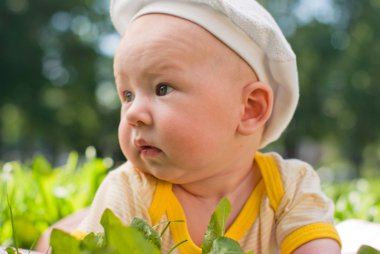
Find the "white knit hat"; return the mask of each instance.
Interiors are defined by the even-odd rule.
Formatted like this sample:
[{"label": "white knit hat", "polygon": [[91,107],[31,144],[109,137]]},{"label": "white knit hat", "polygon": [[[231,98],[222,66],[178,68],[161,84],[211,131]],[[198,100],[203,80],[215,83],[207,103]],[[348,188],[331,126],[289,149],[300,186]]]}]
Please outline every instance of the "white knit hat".
[{"label": "white knit hat", "polygon": [[160,13],[174,15],[194,22],[207,30],[226,44],[246,61],[255,71],[260,81],[270,85],[274,93],[274,106],[271,118],[267,123],[261,143],[261,148],[277,139],[288,125],[293,115],[297,105],[299,94],[297,68],[295,55],[274,19],[263,7],[254,0],[111,0],[111,19],[118,32],[123,35],[132,20],[142,15],[150,13]]}]

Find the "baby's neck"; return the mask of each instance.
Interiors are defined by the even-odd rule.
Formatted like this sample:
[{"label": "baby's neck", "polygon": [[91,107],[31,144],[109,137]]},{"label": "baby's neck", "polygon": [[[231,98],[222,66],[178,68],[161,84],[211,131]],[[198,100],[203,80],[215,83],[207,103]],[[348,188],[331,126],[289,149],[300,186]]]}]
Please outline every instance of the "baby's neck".
[{"label": "baby's neck", "polygon": [[200,246],[209,221],[216,206],[222,197],[227,197],[231,205],[231,213],[227,220],[226,227],[228,229],[241,211],[253,190],[261,178],[261,174],[257,166],[254,167],[240,175],[236,174],[226,175],[221,176],[215,179],[208,179],[202,182],[198,182],[193,184],[177,185],[173,185],[173,190],[179,201],[185,213],[189,233],[194,243]]},{"label": "baby's neck", "polygon": [[179,191],[189,196],[199,199],[213,201],[211,200],[216,200],[216,204],[223,197],[231,198],[235,195],[245,191],[251,192],[253,187],[257,184],[258,180],[260,180],[261,176],[260,172],[255,162],[254,165],[243,170],[230,171],[230,172],[205,179],[199,181],[183,184],[174,185],[174,192]]}]

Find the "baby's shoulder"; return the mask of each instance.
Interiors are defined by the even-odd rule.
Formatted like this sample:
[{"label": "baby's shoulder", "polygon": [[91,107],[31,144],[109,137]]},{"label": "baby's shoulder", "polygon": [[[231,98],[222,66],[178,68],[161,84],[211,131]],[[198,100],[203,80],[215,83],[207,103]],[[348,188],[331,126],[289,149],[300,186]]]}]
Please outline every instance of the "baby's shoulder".
[{"label": "baby's shoulder", "polygon": [[296,182],[301,181],[304,179],[314,178],[318,178],[318,175],[311,165],[306,162],[303,161],[298,159],[284,159],[283,157],[276,153],[271,153],[271,154],[275,160],[276,161],[277,169],[280,175],[284,185],[287,185]]},{"label": "baby's shoulder", "polygon": [[311,165],[306,162],[296,159],[283,159],[280,155],[275,153],[271,153],[276,162],[278,172],[282,182],[283,195],[282,202],[290,201],[298,198],[307,194],[312,194],[323,195],[321,189],[320,180],[318,175]]}]

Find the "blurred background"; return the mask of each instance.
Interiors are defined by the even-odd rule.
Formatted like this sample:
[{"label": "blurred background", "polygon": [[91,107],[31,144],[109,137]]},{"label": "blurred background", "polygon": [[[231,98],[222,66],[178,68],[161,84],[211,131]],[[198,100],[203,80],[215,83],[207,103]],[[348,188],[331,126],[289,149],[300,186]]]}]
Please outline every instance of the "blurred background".
[{"label": "blurred background", "polygon": [[[71,150],[75,150],[82,154],[88,146],[95,146],[99,156],[112,158],[116,161],[124,160],[116,140],[119,112],[119,104],[114,86],[112,60],[119,38],[111,24],[108,13],[109,1],[103,0],[60,1],[56,0],[2,0],[0,6],[0,161],[27,160],[41,152],[54,164],[60,164]],[[295,118],[280,140],[266,149],[279,151],[287,157],[297,157],[312,163],[326,179],[342,179],[379,176],[380,172],[380,26],[380,0],[320,0],[316,1],[298,0],[260,0],[273,14],[292,45],[298,57],[301,97]]]},{"label": "blurred background", "polygon": [[[12,244],[12,227],[16,228],[21,246],[27,248],[54,222],[90,204],[97,187],[107,171],[124,161],[117,140],[117,131],[120,106],[114,85],[112,59],[120,38],[110,23],[108,0],[1,0],[0,5],[0,245]],[[380,179],[380,151],[380,0],[260,0],[262,4],[272,13],[296,52],[298,60],[301,95],[299,105],[293,120],[281,139],[265,149],[278,151],[286,157],[296,157],[311,163],[320,175],[325,184],[324,189],[336,204],[336,218],[337,222],[353,217],[380,222]],[[14,227],[11,222],[9,206],[13,207]]]}]

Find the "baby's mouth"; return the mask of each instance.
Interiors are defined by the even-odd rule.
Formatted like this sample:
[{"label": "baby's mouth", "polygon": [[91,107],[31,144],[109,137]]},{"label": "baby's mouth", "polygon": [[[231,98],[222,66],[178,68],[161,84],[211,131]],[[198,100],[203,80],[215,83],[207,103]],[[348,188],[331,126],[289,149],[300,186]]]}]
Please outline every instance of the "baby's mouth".
[{"label": "baby's mouth", "polygon": [[139,150],[140,155],[144,157],[148,157],[153,158],[151,157],[156,157],[163,152],[159,149],[155,147],[151,146],[141,146]]},{"label": "baby's mouth", "polygon": [[143,140],[136,140],[135,142],[135,146],[136,146],[140,155],[149,157],[153,157],[158,155],[163,152],[158,148],[150,145],[149,145]]},{"label": "baby's mouth", "polygon": [[140,152],[143,151],[155,150],[159,151],[161,150],[153,146],[146,145],[144,146],[140,146],[139,148]]}]

